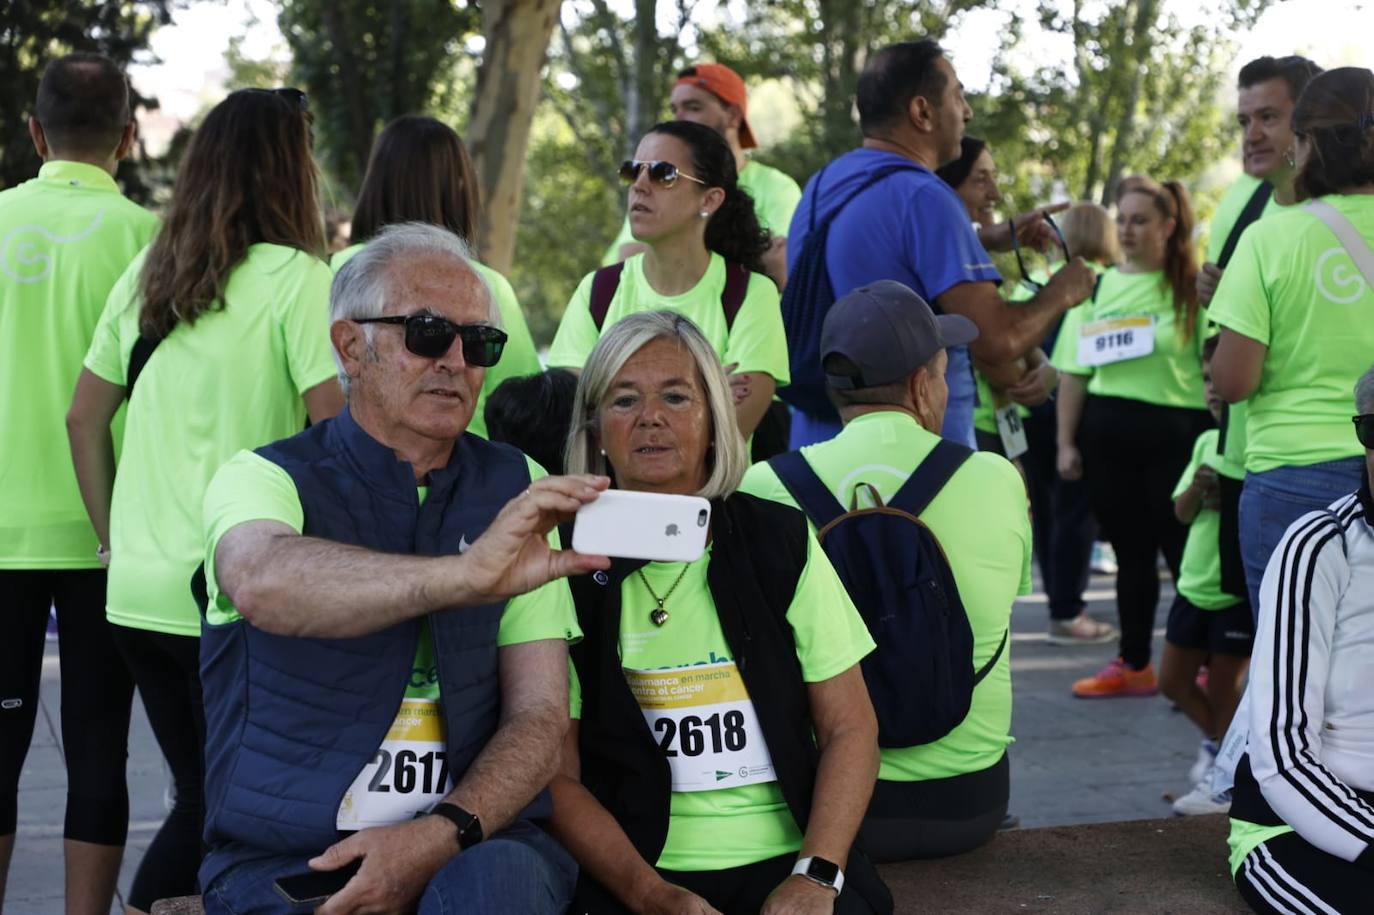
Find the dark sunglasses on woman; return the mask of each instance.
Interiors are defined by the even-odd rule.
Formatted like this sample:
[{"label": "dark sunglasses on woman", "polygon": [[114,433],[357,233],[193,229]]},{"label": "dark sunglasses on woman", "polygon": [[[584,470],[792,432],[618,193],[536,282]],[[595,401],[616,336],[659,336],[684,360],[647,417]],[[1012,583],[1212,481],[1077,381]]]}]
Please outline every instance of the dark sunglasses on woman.
[{"label": "dark sunglasses on woman", "polygon": [[353,319],[358,324],[404,325],[404,345],[411,353],[426,358],[435,359],[445,356],[456,337],[461,339],[463,360],[469,365],[487,367],[497,365],[508,337],[506,333],[495,327],[479,324],[459,325],[440,316],[426,313],[417,313],[412,315]]},{"label": "dark sunglasses on woman", "polygon": [[619,176],[622,182],[627,185],[634,183],[643,170],[647,168],[650,180],[666,189],[674,186],[679,178],[684,178],[705,186],[708,182],[682,171],[672,163],[660,160],[626,160],[620,165]]},{"label": "dark sunglasses on woman", "polygon": [[1352,420],[1355,426],[1358,440],[1366,449],[1374,449],[1374,413],[1354,416]]}]

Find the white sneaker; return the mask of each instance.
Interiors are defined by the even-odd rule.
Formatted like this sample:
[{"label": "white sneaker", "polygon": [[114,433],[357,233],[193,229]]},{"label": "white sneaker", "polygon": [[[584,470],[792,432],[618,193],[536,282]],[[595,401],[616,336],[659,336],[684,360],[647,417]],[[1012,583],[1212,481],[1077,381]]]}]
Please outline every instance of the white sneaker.
[{"label": "white sneaker", "polygon": [[1215,762],[1217,747],[1213,742],[1204,739],[1199,746],[1198,755],[1188,774],[1189,782],[1197,786],[1204,778],[1208,776],[1211,768]]},{"label": "white sneaker", "polygon": [[1211,774],[1210,769],[1204,781],[1199,782],[1191,791],[1174,801],[1172,806],[1174,814],[1184,816],[1228,813],[1231,807],[1231,794],[1230,790],[1214,795],[1211,790]]},{"label": "white sneaker", "polygon": [[1104,575],[1115,575],[1118,571],[1118,566],[1113,548],[1110,543],[1099,541],[1094,543],[1090,560],[1090,570],[1094,573]]}]

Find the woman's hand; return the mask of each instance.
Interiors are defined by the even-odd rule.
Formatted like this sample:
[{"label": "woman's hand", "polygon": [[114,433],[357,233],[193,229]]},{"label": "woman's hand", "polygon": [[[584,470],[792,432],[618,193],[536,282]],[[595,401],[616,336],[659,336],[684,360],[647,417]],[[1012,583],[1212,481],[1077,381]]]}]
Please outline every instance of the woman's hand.
[{"label": "woman's hand", "polygon": [[1083,478],[1083,465],[1080,450],[1073,444],[1061,444],[1058,446],[1056,463],[1058,472],[1061,478],[1067,481],[1077,481]]},{"label": "woman's hand", "polygon": [[803,876],[794,874],[790,876],[771,892],[761,911],[761,915],[831,915],[837,895],[834,891]]}]

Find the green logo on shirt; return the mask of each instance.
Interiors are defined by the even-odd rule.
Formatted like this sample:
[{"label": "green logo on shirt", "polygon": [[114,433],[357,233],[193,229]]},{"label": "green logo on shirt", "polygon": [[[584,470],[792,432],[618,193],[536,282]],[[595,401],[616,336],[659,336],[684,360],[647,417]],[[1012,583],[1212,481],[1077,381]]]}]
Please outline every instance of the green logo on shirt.
[{"label": "green logo on shirt", "polygon": [[716,781],[718,782],[732,776],[734,773],[727,771],[716,770],[715,773]]}]

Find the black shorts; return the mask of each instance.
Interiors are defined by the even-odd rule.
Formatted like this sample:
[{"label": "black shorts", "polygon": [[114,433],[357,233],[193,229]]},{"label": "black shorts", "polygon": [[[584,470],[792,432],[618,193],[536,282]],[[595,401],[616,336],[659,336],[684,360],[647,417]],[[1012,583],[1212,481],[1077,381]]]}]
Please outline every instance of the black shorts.
[{"label": "black shorts", "polygon": [[1175,599],[1169,614],[1166,635],[1167,642],[1182,648],[1194,649],[1239,657],[1250,658],[1254,639],[1254,625],[1249,603],[1245,600],[1222,610],[1208,610],[1197,607],[1180,593]]}]

